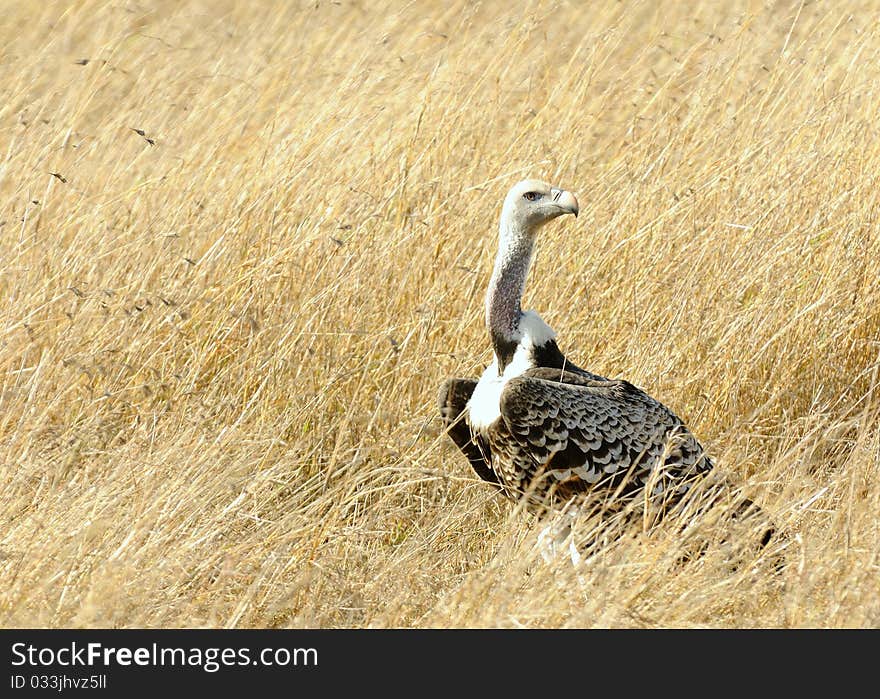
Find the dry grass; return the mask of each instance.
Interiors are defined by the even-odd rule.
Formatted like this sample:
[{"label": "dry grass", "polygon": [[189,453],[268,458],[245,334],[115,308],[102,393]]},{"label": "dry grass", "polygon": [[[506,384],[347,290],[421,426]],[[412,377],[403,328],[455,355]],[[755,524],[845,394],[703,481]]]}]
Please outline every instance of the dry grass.
[{"label": "dry grass", "polygon": [[[11,626],[880,626],[880,429],[875,418],[880,322],[878,215],[880,211],[880,28],[877,3],[620,2],[340,3],[90,2],[4,3],[0,17],[0,291],[0,522],[0,624]],[[478,482],[435,423],[435,389],[448,375],[477,375],[491,356],[480,308],[495,249],[498,210],[507,187],[524,175],[541,176],[578,192],[583,213],[546,229],[525,299],[553,325],[572,360],[604,375],[625,377],[661,399],[687,421],[732,479],[742,482],[784,530],[786,568],[776,574],[767,556],[720,544],[682,566],[676,525],[601,546],[589,566],[547,565],[533,551],[539,525]],[[689,523],[704,535],[739,541],[708,517]]]}]

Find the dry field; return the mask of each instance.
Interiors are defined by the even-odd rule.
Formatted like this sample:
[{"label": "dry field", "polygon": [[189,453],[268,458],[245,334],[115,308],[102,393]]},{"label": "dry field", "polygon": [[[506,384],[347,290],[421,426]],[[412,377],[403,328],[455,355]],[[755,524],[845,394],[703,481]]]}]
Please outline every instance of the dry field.
[{"label": "dry field", "polygon": [[[500,2],[156,2],[125,0],[44,3],[2,0],[0,27],[0,625],[65,627],[630,627],[880,627],[880,281],[880,2]],[[534,550],[540,523],[481,484],[436,424],[435,394],[445,376],[476,376],[491,357],[481,304],[494,256],[500,202],[510,184],[530,174],[576,191],[582,212],[545,228],[524,300],[558,331],[561,348],[581,367],[634,382],[681,414],[716,459],[720,471],[754,497],[784,532],[766,553],[745,544],[753,532],[708,514],[597,542],[586,565],[544,561]],[[712,542],[702,557],[683,562],[681,527]]]}]

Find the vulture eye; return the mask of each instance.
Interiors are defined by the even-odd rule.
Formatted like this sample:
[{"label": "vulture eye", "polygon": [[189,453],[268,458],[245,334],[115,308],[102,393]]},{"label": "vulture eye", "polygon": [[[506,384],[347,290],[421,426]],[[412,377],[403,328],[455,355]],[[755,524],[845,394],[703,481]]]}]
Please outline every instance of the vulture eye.
[{"label": "vulture eye", "polygon": [[526,192],[523,196],[526,200],[530,201],[534,201],[540,198],[541,194],[539,192],[529,191],[531,192]]}]

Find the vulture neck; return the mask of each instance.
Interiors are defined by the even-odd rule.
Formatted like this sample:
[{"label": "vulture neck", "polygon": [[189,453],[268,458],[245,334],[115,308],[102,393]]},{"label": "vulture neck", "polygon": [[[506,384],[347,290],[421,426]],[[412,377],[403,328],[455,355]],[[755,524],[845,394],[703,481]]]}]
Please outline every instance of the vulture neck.
[{"label": "vulture neck", "polygon": [[533,252],[533,235],[528,231],[506,221],[502,220],[500,231],[500,240],[498,253],[486,297],[486,319],[500,375],[511,360],[522,337],[520,324],[523,314],[521,307],[521,301]]}]

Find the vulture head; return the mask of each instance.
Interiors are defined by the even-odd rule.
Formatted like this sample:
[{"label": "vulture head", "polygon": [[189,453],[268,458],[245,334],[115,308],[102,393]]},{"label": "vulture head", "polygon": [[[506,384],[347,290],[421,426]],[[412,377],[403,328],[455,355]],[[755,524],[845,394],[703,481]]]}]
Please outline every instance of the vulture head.
[{"label": "vulture head", "polygon": [[534,233],[547,222],[564,214],[572,213],[577,217],[579,210],[578,201],[572,193],[539,180],[528,179],[520,182],[512,187],[506,197],[502,210],[502,226],[520,232]]}]

